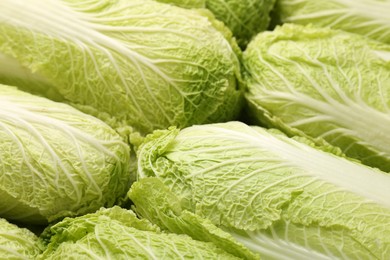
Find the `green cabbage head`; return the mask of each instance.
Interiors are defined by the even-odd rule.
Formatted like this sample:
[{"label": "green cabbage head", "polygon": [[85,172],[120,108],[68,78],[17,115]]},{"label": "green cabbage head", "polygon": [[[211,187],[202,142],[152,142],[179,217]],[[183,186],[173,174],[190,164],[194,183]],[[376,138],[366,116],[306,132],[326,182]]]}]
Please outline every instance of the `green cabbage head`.
[{"label": "green cabbage head", "polygon": [[304,24],[312,24],[321,27],[330,27],[335,29],[339,29],[367,36],[367,37],[390,44],[390,0],[277,0],[276,13],[279,15],[282,22]]},{"label": "green cabbage head", "polygon": [[291,138],[274,129],[269,130],[259,127],[251,127],[239,122],[231,122],[220,124],[198,125],[179,130],[174,128],[166,131],[155,131],[138,150],[138,174],[141,181],[133,185],[129,194],[135,205],[136,210],[143,216],[169,230],[181,230],[193,235],[199,228],[195,225],[191,228],[185,228],[185,224],[188,220],[188,212],[207,219],[255,252],[259,253],[262,259],[390,259],[390,175],[348,159],[339,150],[331,146],[317,146],[306,138],[299,137]]},{"label": "green cabbage head", "polygon": [[7,220],[0,218],[0,255],[1,259],[13,260],[26,259],[35,259],[41,252],[41,247],[37,236],[29,230],[25,228],[20,228],[17,226],[8,222]]},{"label": "green cabbage head", "polygon": [[108,209],[103,208],[95,213],[75,218],[67,218],[60,222],[46,229],[41,237],[43,242],[47,247],[43,254],[36,258],[41,260],[52,259],[125,259],[211,259],[229,260],[240,259],[218,247],[213,243],[195,240],[188,236],[163,232],[155,225],[144,219],[140,219],[131,211],[116,206]]},{"label": "green cabbage head", "polygon": [[254,122],[280,128],[290,135],[303,135],[319,142],[323,139],[335,146],[340,147],[347,156],[360,160],[365,164],[390,172],[390,45],[375,41],[359,35],[337,30],[290,24],[285,24],[273,31],[261,33],[253,40],[244,53],[247,87],[246,98],[249,104],[249,111]]},{"label": "green cabbage head", "polygon": [[259,32],[266,30],[270,22],[270,13],[274,6],[276,0],[189,0],[185,1],[175,0],[156,0],[159,2],[169,3],[186,8],[206,8],[210,10],[218,20],[222,21],[232,32],[241,48],[245,49],[246,46],[253,36],[254,36]]},{"label": "green cabbage head", "polygon": [[199,123],[229,120],[236,117],[241,106],[242,96],[239,89],[240,67],[238,60],[238,47],[234,40],[213,26],[214,21],[198,12],[152,1],[138,0],[116,0],[112,1],[88,0],[29,0],[3,0],[0,4],[0,83],[15,85],[27,91],[40,94],[55,100],[65,102],[102,119],[115,128],[130,125],[136,130],[144,134],[156,129],[175,125],[181,127]]},{"label": "green cabbage head", "polygon": [[236,38],[240,47],[244,49],[251,39],[258,33],[264,31],[268,28],[270,21],[270,13],[274,6],[276,0],[206,0],[206,8],[210,10],[214,14],[216,18],[224,22],[231,30]]},{"label": "green cabbage head", "polygon": [[118,198],[124,196],[129,186],[129,147],[113,129],[100,120],[82,113],[68,105],[54,102],[47,99],[28,94],[9,86],[0,85],[0,190],[0,216],[5,218],[27,223],[44,224],[64,217],[83,214],[94,211],[103,206],[111,206],[117,202]]},{"label": "green cabbage head", "polygon": [[156,0],[157,2],[173,4],[174,5],[185,8],[204,8],[205,6],[205,1],[207,0]]}]

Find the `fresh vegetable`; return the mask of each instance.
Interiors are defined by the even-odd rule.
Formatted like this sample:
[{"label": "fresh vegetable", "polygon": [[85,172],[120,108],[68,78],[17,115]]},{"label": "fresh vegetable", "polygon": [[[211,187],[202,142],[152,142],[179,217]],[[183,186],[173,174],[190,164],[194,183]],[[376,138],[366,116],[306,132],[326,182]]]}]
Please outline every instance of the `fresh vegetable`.
[{"label": "fresh vegetable", "polygon": [[224,22],[231,30],[236,38],[239,45],[244,49],[253,37],[258,33],[266,30],[270,22],[270,13],[274,6],[276,0],[206,0],[206,7],[214,14],[216,18]]},{"label": "fresh vegetable", "polygon": [[390,0],[277,0],[0,0],[0,259],[242,259],[255,260],[390,259],[390,90]]},{"label": "fresh vegetable", "polygon": [[204,8],[205,6],[205,1],[207,0],[155,0],[158,2],[172,4],[180,7],[187,8]]},{"label": "fresh vegetable", "polygon": [[133,184],[128,194],[129,197],[136,206],[135,209],[138,214],[148,219],[153,223],[157,225],[164,230],[179,234],[186,234],[196,240],[211,242],[233,255],[246,259],[258,259],[259,256],[251,252],[248,248],[237,242],[232,236],[213,225],[210,220],[203,218],[181,207],[178,197],[166,187],[162,181],[153,177],[141,179]]},{"label": "fresh vegetable", "polygon": [[373,39],[381,41],[390,44],[390,0],[277,0],[277,12],[282,22],[305,24],[312,24],[321,27],[330,27],[364,35]]},{"label": "fresh vegetable", "polygon": [[95,211],[103,206],[109,207],[116,203],[120,197],[124,197],[130,185],[129,164],[129,147],[114,130],[101,121],[89,115],[84,114],[69,106],[25,93],[13,87],[0,85],[0,190],[0,217],[28,223],[44,224],[68,216],[79,215]]},{"label": "fresh vegetable", "polygon": [[270,32],[260,33],[248,47],[244,54],[244,65],[247,71],[246,79],[248,86],[246,97],[249,104],[249,110],[254,121],[270,127],[278,127],[290,135],[301,135],[315,139],[320,143],[322,138],[333,145],[340,147],[348,156],[361,160],[365,164],[390,172],[390,139],[388,135],[390,128],[390,45],[370,40],[358,35],[336,30],[286,24]]},{"label": "fresh vegetable", "polygon": [[40,245],[38,241],[38,237],[26,228],[20,228],[17,226],[8,222],[7,220],[0,218],[0,253],[1,259],[13,260],[22,259],[34,259],[41,253],[41,249]]},{"label": "fresh vegetable", "polygon": [[158,224],[157,218],[165,225],[171,224],[164,219],[165,215],[152,212],[164,210],[149,202],[164,197],[170,198],[169,191],[177,197],[177,203],[182,209],[208,219],[264,258],[283,259],[388,259],[390,255],[390,192],[390,175],[348,159],[337,149],[331,146],[319,147],[305,138],[289,138],[277,130],[269,130],[259,127],[251,127],[239,122],[193,126],[180,131],[176,129],[157,131],[148,138],[138,151],[138,168],[139,178],[155,177],[161,180],[167,188],[160,188],[156,193],[152,187],[143,192],[154,198],[145,199],[148,203],[131,196],[137,208],[142,207],[141,214]]},{"label": "fresh vegetable", "polygon": [[47,248],[44,252],[38,259],[154,259],[239,259],[213,244],[201,241],[193,240],[189,236],[165,233],[161,232],[157,226],[153,225],[145,219],[139,220],[132,211],[126,210],[118,207],[114,207],[109,209],[102,209],[95,213],[76,218],[67,218],[47,229],[42,236],[42,240],[47,244]]},{"label": "fresh vegetable", "polygon": [[0,4],[0,65],[0,82],[12,85],[16,85],[25,90],[67,103],[104,120],[114,128],[131,127],[144,134],[156,129],[175,125],[181,127],[200,123],[230,120],[236,117],[241,107],[242,95],[239,89],[240,71],[238,47],[232,38],[225,38],[226,33],[218,30],[208,16],[203,16],[198,12],[152,1],[138,0],[116,0],[112,1],[88,0],[79,1],[71,0],[2,0]]},{"label": "fresh vegetable", "polygon": [[191,0],[184,1],[176,0],[158,0],[156,1],[168,3],[187,8],[207,8],[214,14],[216,18],[224,23],[232,32],[241,48],[244,49],[253,36],[255,36],[258,32],[265,31],[269,25],[270,21],[270,13],[275,4],[275,0]]}]

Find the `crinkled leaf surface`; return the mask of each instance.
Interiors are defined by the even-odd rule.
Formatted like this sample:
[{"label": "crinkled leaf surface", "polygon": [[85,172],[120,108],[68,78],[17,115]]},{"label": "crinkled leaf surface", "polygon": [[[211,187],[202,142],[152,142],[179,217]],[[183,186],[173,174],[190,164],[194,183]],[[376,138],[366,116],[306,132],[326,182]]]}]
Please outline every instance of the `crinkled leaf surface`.
[{"label": "crinkled leaf surface", "polygon": [[389,44],[390,42],[390,0],[279,0],[277,3],[277,12],[282,22],[305,24],[312,24],[321,27],[329,27],[343,30],[363,35]]},{"label": "crinkled leaf surface", "polygon": [[240,46],[244,49],[254,35],[262,31],[266,30],[270,22],[270,13],[274,6],[276,0],[206,0],[206,6],[216,17],[218,19],[224,22],[231,30],[236,38]]},{"label": "crinkled leaf surface", "polygon": [[20,228],[17,226],[8,222],[7,220],[0,218],[0,255],[1,259],[13,260],[30,259],[35,259],[36,256],[41,253],[41,249],[38,243],[38,237],[28,230],[24,228]]},{"label": "crinkled leaf surface", "polygon": [[66,258],[81,259],[222,259],[239,259],[227,253],[213,244],[194,240],[188,236],[169,233],[164,233],[145,219],[139,220],[132,211],[126,210],[118,207],[114,207],[109,209],[103,209],[95,213],[76,218],[67,218],[46,230],[44,235],[51,238],[46,250],[38,259],[62,259]]},{"label": "crinkled leaf surface", "polygon": [[138,169],[140,178],[154,176],[160,179],[177,197],[182,208],[209,219],[216,225],[222,228],[262,256],[279,259],[333,259],[337,258],[368,259],[385,259],[390,257],[390,175],[326,151],[328,148],[317,149],[311,141],[297,138],[301,141],[287,137],[276,130],[268,130],[258,127],[251,127],[239,122],[196,126],[179,131],[174,129],[167,131],[160,131],[148,137],[146,143],[138,151],[139,162]]},{"label": "crinkled leaf surface", "polygon": [[135,210],[138,214],[154,223],[163,229],[179,234],[186,234],[196,240],[202,241],[211,242],[233,255],[245,259],[258,259],[259,257],[233,238],[229,233],[225,232],[210,222],[210,220],[202,218],[198,215],[186,210],[182,210],[178,197],[159,179],[154,177],[150,177],[139,180],[133,184],[128,194],[135,206]]},{"label": "crinkled leaf surface", "polygon": [[185,8],[204,8],[205,6],[205,0],[156,0],[156,1],[164,3],[175,4],[173,5],[179,6]]},{"label": "crinkled leaf surface", "polygon": [[157,0],[160,2],[170,3],[179,6],[189,8],[207,8],[214,14],[216,18],[224,23],[232,32],[241,48],[245,49],[246,46],[253,36],[254,36],[259,32],[266,30],[270,22],[270,13],[274,6],[276,0],[205,0],[201,1],[197,0],[189,0],[185,1],[175,0]]},{"label": "crinkled leaf surface", "polygon": [[388,135],[390,128],[390,46],[379,42],[370,40],[358,35],[329,29],[321,29],[310,26],[303,26],[286,24],[274,31],[260,34],[248,47],[244,55],[244,66],[246,67],[248,88],[246,95],[252,115],[259,122],[282,129],[289,134],[305,135],[314,138],[322,138],[332,144],[341,148],[348,156],[359,159],[364,163],[381,169],[390,172],[390,139]]},{"label": "crinkled leaf surface", "polygon": [[129,147],[113,129],[98,119],[82,113],[68,105],[54,102],[47,99],[28,94],[9,86],[0,85],[0,198],[0,216],[28,223],[45,223],[61,217],[82,214],[95,211],[101,207],[114,205],[117,199],[125,194],[129,186]]},{"label": "crinkled leaf surface", "polygon": [[234,118],[240,109],[241,97],[237,81],[240,76],[239,63],[231,39],[227,39],[212,24],[209,19],[198,12],[152,1],[136,0],[94,1],[58,0],[33,0],[29,1],[17,0],[5,0],[0,2],[0,63],[8,66],[0,66],[0,82],[16,85],[26,90],[71,104],[104,120],[115,128],[130,125],[144,134],[156,129],[176,125],[182,127],[198,123],[222,121]]}]

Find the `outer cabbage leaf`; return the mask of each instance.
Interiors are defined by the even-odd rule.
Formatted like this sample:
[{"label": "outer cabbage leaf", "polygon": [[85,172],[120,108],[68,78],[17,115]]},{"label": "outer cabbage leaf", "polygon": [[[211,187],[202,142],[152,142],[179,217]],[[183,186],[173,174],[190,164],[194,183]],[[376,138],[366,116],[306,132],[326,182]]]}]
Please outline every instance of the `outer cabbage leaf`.
[{"label": "outer cabbage leaf", "polygon": [[89,115],[84,114],[65,104],[58,103],[20,91],[13,87],[0,85],[0,181],[0,216],[10,219],[31,223],[46,223],[65,216],[71,216],[93,212],[103,206],[112,206],[119,198],[124,196],[130,185],[129,180],[129,147],[114,130],[100,120]]},{"label": "outer cabbage leaf", "polygon": [[207,219],[202,218],[195,214],[186,210],[182,210],[177,196],[166,187],[162,181],[153,177],[145,178],[133,184],[128,194],[135,206],[135,210],[138,214],[154,223],[160,227],[171,232],[181,234],[186,234],[197,240],[211,242],[233,255],[245,259],[259,259],[258,255],[253,254],[250,250],[241,244],[236,242],[234,238],[230,234],[223,231],[215,226]]},{"label": "outer cabbage leaf", "polygon": [[276,0],[206,0],[206,8],[213,12],[216,18],[224,22],[231,30],[236,38],[239,45],[244,49],[254,35],[262,31],[265,31],[269,25],[270,21],[270,13],[274,6]]},{"label": "outer cabbage leaf", "polygon": [[322,27],[329,27],[339,29],[367,36],[373,39],[381,41],[385,43],[390,43],[390,0],[300,0],[278,0],[276,9],[281,21],[290,23],[311,24]]},{"label": "outer cabbage leaf", "polygon": [[[47,229],[43,235],[44,241],[48,242],[46,251],[37,259],[147,259],[239,259],[227,253],[213,244],[191,239],[189,236],[183,235],[164,233],[159,230],[157,226],[154,226],[145,219],[139,220],[132,211],[126,210],[118,207],[114,207],[110,209],[103,209],[95,213],[76,218],[67,218],[51,227]],[[50,240],[46,239],[50,236]]]},{"label": "outer cabbage leaf", "polygon": [[203,16],[198,12],[152,1],[136,0],[94,1],[58,0],[33,0],[29,1],[17,0],[7,0],[0,3],[0,64],[10,64],[6,66],[0,66],[0,82],[18,86],[28,91],[70,104],[105,121],[115,128],[129,125],[144,134],[158,128],[165,128],[172,125],[182,127],[198,123],[212,122],[228,120],[236,117],[241,107],[242,95],[237,82],[240,75],[240,66],[231,39],[227,39],[211,23],[208,17]]},{"label": "outer cabbage leaf", "polygon": [[244,55],[244,65],[247,71],[246,79],[248,86],[246,97],[249,103],[249,110],[256,123],[260,123],[280,128],[290,135],[302,135],[316,139],[324,139],[331,144],[340,147],[347,156],[361,160],[365,164],[390,172],[390,139],[388,135],[390,128],[390,46],[379,42],[370,40],[358,35],[329,29],[322,29],[309,26],[304,27],[299,25],[285,24],[274,31],[260,34],[248,47]]},{"label": "outer cabbage leaf", "polygon": [[194,0],[183,1],[175,0],[158,0],[156,1],[174,4],[178,6],[189,8],[200,8],[205,7],[213,13],[217,19],[223,22],[232,32],[237,39],[238,44],[244,49],[253,36],[254,36],[259,32],[266,30],[270,22],[270,13],[274,6],[276,0],[202,0],[204,1]]},{"label": "outer cabbage leaf", "polygon": [[155,0],[158,2],[173,4],[180,7],[187,8],[204,8],[205,6],[205,1],[207,0]]},{"label": "outer cabbage leaf", "polygon": [[262,259],[335,259],[339,258],[362,259],[388,259],[390,255],[390,199],[390,175],[326,151],[331,149],[322,146],[320,150],[309,140],[289,138],[279,131],[253,127],[237,122],[230,123],[195,126],[179,131],[175,129],[157,132],[147,138],[138,151],[138,166],[139,178],[154,176],[161,180],[177,197],[181,208],[208,219],[217,226],[228,232],[239,241],[261,255]]},{"label": "outer cabbage leaf", "polygon": [[29,259],[35,259],[36,256],[41,253],[40,245],[38,242],[38,237],[30,231],[28,229],[22,228],[10,223],[6,220],[0,218],[0,255],[2,259],[12,260]]}]

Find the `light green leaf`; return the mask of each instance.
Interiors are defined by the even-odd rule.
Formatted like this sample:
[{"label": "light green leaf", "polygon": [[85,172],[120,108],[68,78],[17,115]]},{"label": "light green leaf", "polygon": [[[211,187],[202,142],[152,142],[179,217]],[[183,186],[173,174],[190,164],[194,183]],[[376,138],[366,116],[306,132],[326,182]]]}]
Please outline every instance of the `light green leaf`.
[{"label": "light green leaf", "polygon": [[286,24],[273,31],[260,34],[248,47],[244,55],[244,66],[246,67],[248,88],[246,95],[249,105],[250,112],[256,121],[271,126],[280,128],[290,135],[301,135],[315,139],[324,139],[333,145],[340,147],[344,153],[353,158],[360,160],[365,164],[390,172],[390,139],[388,135],[390,124],[390,46],[379,42],[370,40],[358,35],[329,29],[322,29],[309,26],[304,27],[298,25]]},{"label": "light green leaf", "polygon": [[264,31],[268,28],[270,21],[270,13],[273,8],[276,1],[274,0],[206,0],[206,6],[216,17],[218,19],[225,23],[227,27],[229,27],[237,39],[238,44],[244,49],[251,39],[254,36],[258,33]]},{"label": "light green leaf", "polygon": [[0,218],[0,255],[1,259],[14,260],[31,259],[35,259],[36,256],[41,253],[41,249],[38,241],[38,237],[28,230],[24,228],[20,228],[17,226],[8,222],[7,220]]},{"label": "light green leaf", "polygon": [[151,176],[159,178],[177,197],[182,210],[187,210],[209,220],[264,257],[279,259],[333,259],[337,258],[366,259],[388,259],[390,254],[390,192],[388,188],[390,184],[390,175],[331,153],[334,149],[324,148],[318,149],[308,140],[303,142],[290,138],[275,130],[270,131],[259,127],[250,127],[238,121],[222,124],[202,125],[186,128],[179,132],[172,130],[149,137],[147,142],[138,150],[139,161],[138,168],[140,178]]},{"label": "light green leaf", "polygon": [[160,179],[149,177],[134,183],[131,188],[128,194],[129,197],[135,205],[135,211],[143,217],[146,218],[160,227],[171,232],[179,234],[186,234],[196,240],[202,241],[211,242],[233,255],[245,259],[259,259],[258,255],[252,253],[244,246],[236,241],[229,233],[225,232],[217,227],[208,220],[186,210],[182,210],[180,202],[175,194],[168,189]]},{"label": "light green leaf", "polygon": [[[48,244],[47,249],[38,259],[222,259],[239,259],[222,250],[213,244],[194,240],[188,236],[161,232],[156,226],[154,226],[145,219],[139,220],[132,211],[117,207],[107,209],[102,209],[95,213],[76,218],[67,218],[51,227],[44,232],[45,240]],[[50,241],[46,239],[50,237]]]},{"label": "light green leaf", "polygon": [[156,1],[168,3],[187,8],[206,8],[210,10],[218,20],[222,21],[232,32],[241,48],[244,49],[253,36],[255,36],[258,32],[265,31],[269,25],[270,21],[270,13],[275,4],[275,0],[189,0],[185,1],[175,0],[158,0]]},{"label": "light green leaf", "polygon": [[93,212],[103,206],[111,206],[124,196],[130,185],[129,162],[129,147],[114,130],[100,120],[89,115],[84,114],[65,104],[58,103],[20,91],[13,87],[0,85],[0,152],[0,216],[10,219],[31,223],[46,223],[67,216],[71,216]]},{"label": "light green leaf", "polygon": [[363,35],[373,39],[381,41],[390,44],[390,0],[278,0],[276,8],[282,22],[304,24],[312,24],[321,27],[329,27],[343,30]]},{"label": "light green leaf", "polygon": [[240,78],[240,65],[235,51],[234,40],[228,39],[212,25],[208,18],[198,12],[152,1],[133,0],[99,1],[51,0],[3,0],[0,4],[0,64],[10,64],[10,66],[0,66],[0,82],[12,85],[16,85],[25,90],[68,103],[105,121],[115,128],[130,125],[143,134],[173,125],[181,127],[199,123],[229,120],[236,117],[241,107],[242,96],[238,82]]},{"label": "light green leaf", "polygon": [[158,2],[173,4],[174,5],[185,8],[204,8],[205,6],[205,1],[207,0],[155,0]]}]

